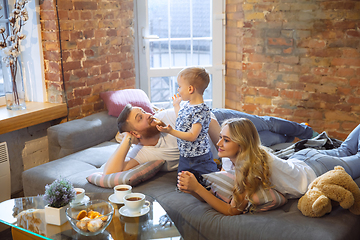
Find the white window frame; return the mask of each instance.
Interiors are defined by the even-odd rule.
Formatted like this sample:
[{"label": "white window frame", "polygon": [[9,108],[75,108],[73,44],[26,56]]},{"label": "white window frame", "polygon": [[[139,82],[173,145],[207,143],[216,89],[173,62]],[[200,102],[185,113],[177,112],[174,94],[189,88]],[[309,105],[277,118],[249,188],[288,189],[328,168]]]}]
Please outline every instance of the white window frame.
[{"label": "white window frame", "polygon": [[[25,39],[21,41],[21,61],[23,73],[24,86],[25,90],[25,101],[46,102],[46,92],[45,83],[44,66],[43,53],[41,41],[42,41],[41,35],[40,18],[39,20],[40,13],[39,0],[32,0],[26,5],[29,15],[29,19],[23,27],[22,33],[26,35]],[[9,13],[12,11],[15,1],[16,0],[8,0]],[[0,105],[5,105],[5,97],[0,97]],[[5,15],[3,18],[7,18]]]},{"label": "white window frame", "polygon": [[[6,11],[4,9],[8,8],[7,7],[7,1],[5,0],[0,0],[0,4],[4,12]],[[0,22],[6,24],[8,24],[8,18],[4,13],[0,19]],[[1,95],[0,98],[0,106],[6,104],[5,100],[5,96],[3,95]],[[0,54],[0,59],[1,57],[1,52]],[[4,85],[3,83],[3,87],[4,89]],[[1,78],[3,77],[1,76],[0,76]],[[1,62],[1,58],[0,60]]]},{"label": "white window frame", "polygon": [[[212,0],[213,19],[215,18],[222,21],[216,21],[216,24],[212,24],[212,32],[214,33],[221,34],[221,38],[213,38],[213,46],[217,46],[212,49],[213,51],[212,70],[210,70],[205,66],[209,73],[213,75],[212,82],[213,86],[213,108],[221,108],[225,106],[225,73],[226,75],[225,65],[225,0]],[[143,25],[138,23],[138,18],[137,14],[140,9],[147,9],[146,3],[144,4],[139,4],[138,1],[134,1],[134,15],[136,20],[134,28],[135,30],[135,61],[136,83],[136,87],[145,91],[149,96],[150,90],[149,82],[150,76],[146,74],[149,73],[141,66],[147,66],[147,69],[149,69],[148,57],[143,57],[142,52],[141,54],[144,44],[144,38],[152,36],[147,36],[148,32],[143,32]],[[182,68],[173,67],[168,69],[168,76],[176,76]],[[163,76],[158,69],[150,69],[152,77],[159,77]],[[143,11],[147,14],[147,10]],[[140,16],[146,18],[148,16]]]}]

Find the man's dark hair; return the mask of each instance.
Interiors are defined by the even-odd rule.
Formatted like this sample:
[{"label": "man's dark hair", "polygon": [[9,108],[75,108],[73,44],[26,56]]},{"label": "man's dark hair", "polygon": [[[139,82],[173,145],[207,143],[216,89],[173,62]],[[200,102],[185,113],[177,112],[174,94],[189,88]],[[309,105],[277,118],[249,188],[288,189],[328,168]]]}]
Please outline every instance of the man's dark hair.
[{"label": "man's dark hair", "polygon": [[127,132],[129,132],[133,130],[133,128],[132,126],[127,120],[132,109],[132,105],[131,104],[127,104],[119,115],[117,119],[117,123],[118,129],[120,133]]}]

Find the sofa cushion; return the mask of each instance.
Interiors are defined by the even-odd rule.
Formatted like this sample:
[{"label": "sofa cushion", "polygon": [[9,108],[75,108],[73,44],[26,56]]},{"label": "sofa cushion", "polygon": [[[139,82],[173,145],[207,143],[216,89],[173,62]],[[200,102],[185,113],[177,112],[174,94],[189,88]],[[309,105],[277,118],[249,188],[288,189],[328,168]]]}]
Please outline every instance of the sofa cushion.
[{"label": "sofa cushion", "polygon": [[74,120],[49,127],[47,131],[48,135],[49,151],[49,161],[55,160],[79,151],[84,150],[107,141],[109,141],[114,138],[118,130],[116,120],[118,119],[109,115],[107,111],[101,111],[103,112],[96,113],[83,118]]},{"label": "sofa cushion", "polygon": [[211,186],[212,191],[221,199],[226,202],[230,202],[231,197],[232,198],[234,183],[234,170],[229,170],[231,171],[223,171],[206,174],[202,175],[207,184]]},{"label": "sofa cushion", "polygon": [[105,175],[101,172],[97,172],[90,174],[86,179],[91,183],[104,188],[112,188],[117,185],[122,184],[127,184],[133,186],[135,186],[140,183],[147,180],[155,175],[160,169],[165,162],[165,160],[158,160],[144,163],[126,171],[109,174]]},{"label": "sofa cushion", "polygon": [[126,105],[130,103],[133,106],[141,107],[141,108],[150,113],[154,113],[149,99],[144,91],[140,89],[124,89],[126,90],[110,91],[100,93],[100,96],[103,100],[107,108],[109,115],[113,116],[118,117],[119,115]]},{"label": "sofa cushion", "polygon": [[[235,175],[234,169],[229,171],[223,171],[206,174],[202,175],[206,181],[211,187],[212,190],[215,194],[217,196],[224,201],[229,203],[232,197]],[[249,198],[256,204],[255,208],[250,211],[255,212],[259,212],[271,210],[279,207],[285,204],[287,200],[281,193],[276,190],[272,188],[265,189],[261,187],[254,195]]]}]

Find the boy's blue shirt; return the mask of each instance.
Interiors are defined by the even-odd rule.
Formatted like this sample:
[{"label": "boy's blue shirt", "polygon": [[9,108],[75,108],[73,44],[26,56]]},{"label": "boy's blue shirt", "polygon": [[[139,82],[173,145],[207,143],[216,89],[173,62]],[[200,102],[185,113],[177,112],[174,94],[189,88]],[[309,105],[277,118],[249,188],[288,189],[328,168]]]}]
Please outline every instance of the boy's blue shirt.
[{"label": "boy's blue shirt", "polygon": [[187,132],[191,129],[192,125],[196,123],[201,123],[202,127],[201,131],[197,139],[193,142],[188,141],[184,140],[178,138],[177,141],[181,156],[188,157],[194,157],[202,155],[208,153],[210,150],[210,145],[207,133],[208,133],[209,126],[211,119],[210,110],[208,106],[204,103],[196,105],[190,105],[188,101],[180,109],[176,121],[176,125],[175,129],[183,132]]}]

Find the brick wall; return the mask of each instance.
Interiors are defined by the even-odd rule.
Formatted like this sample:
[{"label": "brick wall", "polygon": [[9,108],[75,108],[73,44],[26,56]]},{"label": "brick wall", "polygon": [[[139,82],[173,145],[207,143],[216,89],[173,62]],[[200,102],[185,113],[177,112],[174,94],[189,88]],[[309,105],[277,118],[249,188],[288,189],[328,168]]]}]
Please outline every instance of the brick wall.
[{"label": "brick wall", "polygon": [[[317,131],[326,130],[333,137],[343,139],[359,123],[360,107],[360,42],[360,1],[272,0],[227,0],[226,62],[227,66],[226,87],[226,107],[260,115],[269,115],[281,117],[299,122],[308,122]],[[135,87],[133,16],[133,0],[119,0],[115,1],[77,0],[58,0],[58,15],[55,7],[56,0],[41,0],[40,5],[40,15],[44,52],[45,78],[49,102],[62,102],[66,100],[63,91],[65,89],[69,110],[69,120],[82,117],[104,109],[104,105],[99,96],[99,92]],[[61,40],[65,88],[63,84],[57,14],[60,20]]]},{"label": "brick wall", "polygon": [[[56,10],[56,0],[40,0],[40,17],[44,55],[45,77],[48,102],[68,102],[69,120],[82,117],[106,109],[99,96],[99,92],[129,88],[135,88],[134,38],[133,29],[133,0],[57,0],[58,7]],[[58,18],[60,25],[60,36],[58,25]],[[65,87],[63,83],[64,76]]]},{"label": "brick wall", "polygon": [[317,131],[326,130],[331,137],[344,139],[350,131],[360,123],[360,1],[308,0],[227,0],[226,62],[227,66],[226,87],[226,107],[260,115],[269,115],[276,116],[299,122],[307,122]]}]

